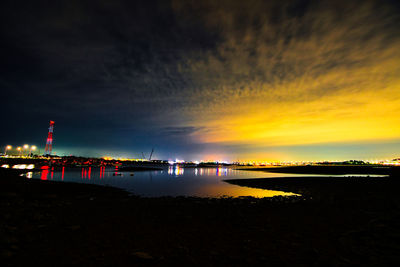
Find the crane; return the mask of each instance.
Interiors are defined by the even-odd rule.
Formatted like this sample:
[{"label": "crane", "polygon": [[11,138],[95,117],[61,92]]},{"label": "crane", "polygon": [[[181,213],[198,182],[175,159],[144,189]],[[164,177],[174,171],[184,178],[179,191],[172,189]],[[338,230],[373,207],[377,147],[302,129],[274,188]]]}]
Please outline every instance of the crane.
[{"label": "crane", "polygon": [[153,147],[151,153],[149,157],[149,160],[150,162],[154,151],[154,149]]}]

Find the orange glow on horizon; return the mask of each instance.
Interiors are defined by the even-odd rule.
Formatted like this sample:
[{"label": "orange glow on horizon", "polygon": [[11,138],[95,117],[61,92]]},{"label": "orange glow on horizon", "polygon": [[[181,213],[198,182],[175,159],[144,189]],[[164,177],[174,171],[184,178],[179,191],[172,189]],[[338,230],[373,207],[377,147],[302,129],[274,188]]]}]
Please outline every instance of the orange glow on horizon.
[{"label": "orange glow on horizon", "polygon": [[[223,38],[214,52],[201,54],[188,61],[188,71],[198,88],[194,96],[190,95],[192,102],[178,112],[184,115],[185,122],[181,119],[176,127],[191,127],[195,129],[191,134],[192,140],[201,144],[237,147],[238,157],[258,160],[270,158],[283,160],[288,155],[276,155],[272,152],[266,155],[260,155],[258,148],[319,144],[388,142],[400,140],[400,40],[397,30],[388,27],[390,20],[390,16],[378,16],[375,8],[371,5],[365,4],[359,11],[349,16],[344,16],[340,22],[335,20],[336,11],[323,8],[321,13],[307,13],[302,17],[283,25],[272,25],[268,23],[268,14],[260,13],[250,15],[265,22],[258,28],[248,27],[245,32],[239,32],[232,19],[238,17],[245,11],[240,8],[233,8],[228,11],[216,5],[200,17],[211,29],[220,29]],[[312,29],[307,37],[302,34],[302,28]],[[218,16],[227,12],[228,16]],[[259,40],[272,40],[267,42]]]}]

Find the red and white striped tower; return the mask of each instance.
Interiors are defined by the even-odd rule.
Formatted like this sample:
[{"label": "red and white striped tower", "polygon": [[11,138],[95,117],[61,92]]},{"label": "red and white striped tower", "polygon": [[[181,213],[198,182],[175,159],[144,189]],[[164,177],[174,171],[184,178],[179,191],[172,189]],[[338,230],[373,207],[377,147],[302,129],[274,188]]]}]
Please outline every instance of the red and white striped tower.
[{"label": "red and white striped tower", "polygon": [[53,134],[54,126],[55,122],[54,121],[50,121],[49,132],[48,130],[48,135],[45,148],[45,155],[51,155],[52,149]]}]

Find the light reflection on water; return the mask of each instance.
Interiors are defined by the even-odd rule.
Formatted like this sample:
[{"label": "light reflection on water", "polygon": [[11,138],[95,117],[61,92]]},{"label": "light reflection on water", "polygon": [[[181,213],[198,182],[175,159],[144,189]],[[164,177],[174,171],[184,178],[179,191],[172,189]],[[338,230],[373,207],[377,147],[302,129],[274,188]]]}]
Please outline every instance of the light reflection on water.
[{"label": "light reflection on water", "polygon": [[222,180],[231,179],[262,178],[287,177],[305,177],[315,176],[338,177],[359,176],[381,177],[381,175],[369,175],[355,174],[339,175],[293,174],[276,173],[257,171],[250,171],[236,170],[228,167],[214,168],[184,168],[177,166],[172,166],[159,171],[122,172],[116,167],[92,167],[74,168],[62,167],[58,168],[42,166],[39,172],[29,172],[26,174],[27,178],[72,182],[106,185],[122,188],[137,195],[154,197],[163,196],[183,196],[216,197],[226,196],[235,197],[243,196],[264,197],[271,197],[279,195],[293,195],[293,193],[244,187],[227,183]]},{"label": "light reflection on water", "polygon": [[43,166],[41,170],[30,175],[34,179],[50,180],[72,182],[106,185],[122,188],[137,195],[153,197],[164,196],[186,196],[209,197],[220,197],[224,196],[237,197],[242,196],[265,197],[271,197],[279,195],[292,195],[294,194],[279,191],[256,189],[229,184],[222,180],[227,179],[256,178],[283,176],[279,174],[257,172],[241,171],[226,167],[220,168],[182,168],[178,166],[171,166],[163,170],[155,171],[120,172],[117,167],[94,167],[74,168],[62,167],[58,168]]}]

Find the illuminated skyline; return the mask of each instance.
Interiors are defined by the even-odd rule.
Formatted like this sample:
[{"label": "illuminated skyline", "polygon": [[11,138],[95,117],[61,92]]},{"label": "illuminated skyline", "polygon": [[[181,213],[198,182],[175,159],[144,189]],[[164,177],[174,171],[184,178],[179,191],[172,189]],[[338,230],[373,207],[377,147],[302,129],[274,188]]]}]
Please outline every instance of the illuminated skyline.
[{"label": "illuminated skyline", "polygon": [[75,1],[62,1],[52,4],[39,1],[34,4],[26,1],[25,5],[5,4],[1,12],[4,22],[1,31],[5,41],[1,45],[1,64],[0,83],[3,100],[2,111],[6,116],[1,137],[5,145],[27,143],[45,144],[48,120],[56,121],[54,132],[54,152],[62,154],[139,157],[143,151],[148,154],[155,146],[155,157],[163,159],[183,158],[187,160],[330,160],[395,158],[400,156],[400,10],[398,1],[238,1],[132,1],[99,1],[94,6]]}]

